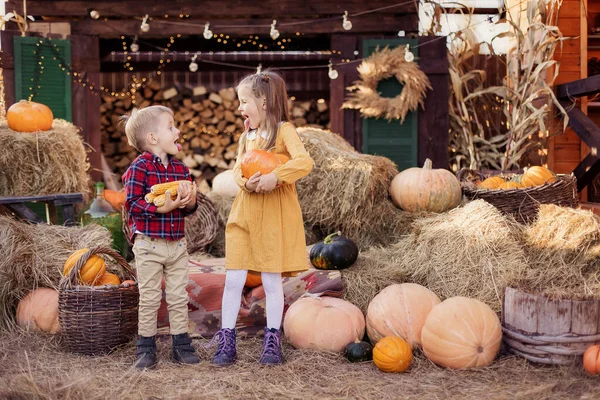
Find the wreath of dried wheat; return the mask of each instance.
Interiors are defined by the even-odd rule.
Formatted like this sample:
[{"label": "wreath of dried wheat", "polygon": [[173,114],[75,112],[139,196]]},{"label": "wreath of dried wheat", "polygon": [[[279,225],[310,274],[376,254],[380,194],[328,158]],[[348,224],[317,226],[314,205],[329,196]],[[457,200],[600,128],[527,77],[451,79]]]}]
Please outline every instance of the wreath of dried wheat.
[{"label": "wreath of dried wheat", "polygon": [[[406,47],[400,46],[390,50],[387,46],[382,50],[377,49],[373,54],[363,61],[357,69],[361,79],[347,89],[350,93],[342,108],[351,109],[358,109],[365,117],[384,118],[388,120],[400,119],[403,124],[407,112],[417,110],[419,105],[423,107],[426,90],[432,88],[429,80],[424,72],[420,70],[417,64],[413,62],[406,62],[404,58]],[[377,86],[380,81],[394,76],[404,86],[400,94],[393,98],[382,97],[377,91]]]}]

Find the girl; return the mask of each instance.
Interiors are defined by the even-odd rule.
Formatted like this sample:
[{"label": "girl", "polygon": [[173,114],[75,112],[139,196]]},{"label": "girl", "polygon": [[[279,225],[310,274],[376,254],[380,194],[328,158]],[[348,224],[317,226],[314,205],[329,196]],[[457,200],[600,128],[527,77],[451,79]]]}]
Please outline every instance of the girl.
[{"label": "girl", "polygon": [[[306,244],[302,216],[294,182],[310,173],[314,164],[304,147],[293,125],[289,122],[288,99],[284,81],[276,72],[266,71],[245,77],[238,85],[239,110],[245,118],[245,131],[240,138],[237,160],[233,170],[235,180],[241,189],[234,201],[226,227],[226,279],[222,302],[222,329],[217,332],[218,349],[212,360],[212,364],[223,366],[232,364],[236,358],[236,333],[235,326],[241,303],[241,296],[248,271],[260,272],[266,297],[266,314],[267,322],[260,364],[281,364],[280,329],[283,315],[284,301],[282,282],[282,273],[292,273],[307,270]],[[289,157],[289,161],[277,167],[273,172],[261,176],[259,172],[247,179],[242,176],[241,163],[246,151],[252,149],[272,149]]]}]

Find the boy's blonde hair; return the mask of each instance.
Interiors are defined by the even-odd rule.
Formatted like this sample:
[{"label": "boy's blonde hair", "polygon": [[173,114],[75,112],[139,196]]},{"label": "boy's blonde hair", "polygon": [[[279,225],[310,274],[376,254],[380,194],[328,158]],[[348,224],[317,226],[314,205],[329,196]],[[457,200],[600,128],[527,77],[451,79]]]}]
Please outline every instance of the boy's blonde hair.
[{"label": "boy's blonde hair", "polygon": [[140,109],[133,109],[130,115],[124,115],[119,118],[125,125],[125,131],[129,144],[135,148],[140,152],[147,150],[146,145],[146,134],[157,128],[156,127],[161,114],[166,113],[173,116],[173,111],[167,107],[159,105],[155,105]]}]

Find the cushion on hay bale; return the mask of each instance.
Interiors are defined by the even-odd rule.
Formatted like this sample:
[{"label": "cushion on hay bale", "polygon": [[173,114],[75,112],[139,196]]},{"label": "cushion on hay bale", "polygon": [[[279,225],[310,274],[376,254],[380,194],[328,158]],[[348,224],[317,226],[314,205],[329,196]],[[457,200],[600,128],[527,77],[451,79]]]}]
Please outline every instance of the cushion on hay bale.
[{"label": "cushion on hay bale", "polygon": [[[199,261],[189,260],[189,281],[187,289],[189,296],[188,310],[189,314],[190,334],[207,337],[213,335],[221,328],[221,304],[226,274],[224,257]],[[284,313],[291,304],[305,293],[319,294],[336,297],[340,297],[343,293],[343,286],[340,272],[331,270],[319,270],[312,268],[293,277],[283,277],[284,303]],[[264,289],[261,285],[252,289],[244,288],[241,307],[237,322],[237,329],[239,333],[250,335],[256,335],[263,330],[266,324],[266,302]],[[158,322],[159,334],[169,334],[167,305],[163,291],[163,296],[158,314]]]},{"label": "cushion on hay bale", "polygon": [[0,122],[0,169],[3,172],[0,179],[0,196],[32,196],[49,194],[82,193],[86,201],[90,193],[90,177],[87,171],[89,167],[87,159],[87,153],[78,127],[64,120],[55,119],[51,130],[43,132],[25,133],[16,132],[9,128],[6,122]]}]

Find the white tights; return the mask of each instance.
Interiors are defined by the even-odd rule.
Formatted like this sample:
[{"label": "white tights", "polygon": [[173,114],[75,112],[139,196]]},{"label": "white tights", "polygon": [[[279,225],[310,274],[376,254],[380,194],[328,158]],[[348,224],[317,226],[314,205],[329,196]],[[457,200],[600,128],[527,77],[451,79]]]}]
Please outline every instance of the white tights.
[{"label": "white tights", "polygon": [[[224,291],[222,301],[222,328],[234,329],[235,327],[241,303],[241,296],[248,272],[247,270],[227,270]],[[280,329],[283,314],[284,304],[284,300],[282,280],[280,273],[271,273],[261,272],[262,283],[266,297],[266,309],[267,327],[270,328]]]}]

